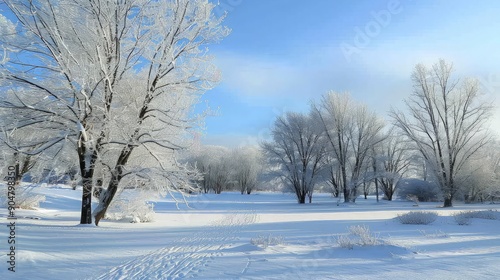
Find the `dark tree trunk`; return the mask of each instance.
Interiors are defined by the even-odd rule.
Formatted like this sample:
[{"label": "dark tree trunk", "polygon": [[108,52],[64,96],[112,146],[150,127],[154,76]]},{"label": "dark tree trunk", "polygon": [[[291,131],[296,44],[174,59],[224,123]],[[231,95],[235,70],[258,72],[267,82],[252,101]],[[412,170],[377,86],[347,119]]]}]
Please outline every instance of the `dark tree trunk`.
[{"label": "dark tree trunk", "polygon": [[[86,148],[84,144],[81,144],[80,148],[78,148],[79,164],[80,168],[80,172],[82,179],[82,184],[83,188],[82,193],[82,200],[81,215],[80,224],[92,224],[92,192],[93,184],[92,180],[93,178],[95,157],[96,157],[95,153],[92,154],[92,157],[89,162],[86,161]],[[87,166],[88,163],[90,166]]]},{"label": "dark tree trunk", "polygon": [[306,194],[304,193],[297,192],[298,202],[300,204],[305,204],[306,196]]},{"label": "dark tree trunk", "polygon": [[350,202],[350,191],[345,185],[344,187],[343,193],[344,195],[344,202],[346,203]]},{"label": "dark tree trunk", "polygon": [[452,207],[452,197],[447,197],[444,199],[444,203],[443,207]]},{"label": "dark tree trunk", "polygon": [[95,223],[96,227],[99,224],[100,220],[104,218],[106,212],[116,193],[118,188],[119,182],[119,177],[115,176],[113,176],[113,177],[104,193],[104,194],[101,195],[101,199],[99,203],[100,207],[97,210],[95,214]]},{"label": "dark tree trunk", "polygon": [[81,218],[80,223],[83,224],[91,224],[92,222],[91,206],[92,196],[92,178],[82,178],[83,189],[82,194]]},{"label": "dark tree trunk", "polygon": [[393,192],[391,191],[387,193],[386,197],[388,201],[392,201],[393,197]]},{"label": "dark tree trunk", "polygon": [[118,159],[115,167],[112,173],[110,182],[107,189],[102,191],[104,192],[101,196],[98,207],[94,215],[95,221],[94,221],[96,226],[99,224],[100,220],[104,218],[105,214],[117,191],[119,183],[123,177],[123,168],[128,161],[134,147],[128,145],[123,148]]}]

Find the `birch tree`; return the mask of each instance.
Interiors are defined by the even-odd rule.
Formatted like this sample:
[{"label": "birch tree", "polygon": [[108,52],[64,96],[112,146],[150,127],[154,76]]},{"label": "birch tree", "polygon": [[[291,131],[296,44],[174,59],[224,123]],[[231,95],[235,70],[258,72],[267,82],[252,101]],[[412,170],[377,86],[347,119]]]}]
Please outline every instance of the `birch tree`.
[{"label": "birch tree", "polygon": [[324,134],[320,127],[315,123],[310,115],[289,112],[283,116],[277,118],[272,129],[272,141],[263,142],[261,146],[265,157],[269,160],[271,166],[279,166],[280,174],[296,194],[298,203],[302,204],[306,202],[306,196],[311,204],[315,186],[324,167],[325,148],[324,141]]},{"label": "birch tree", "polygon": [[79,1],[69,0],[36,0],[22,1],[6,0],[5,3],[18,20],[17,26],[2,28],[0,39],[3,53],[1,68],[1,86],[10,90],[0,107],[23,113],[17,123],[3,123],[7,131],[21,128],[53,131],[51,138],[36,144],[42,147],[28,153],[36,154],[53,145],[72,145],[78,159],[83,186],[81,223],[92,223],[91,200],[95,169],[103,170],[105,187],[94,215],[96,226],[102,218],[121,184],[133,183],[139,178],[161,192],[186,188],[189,172],[175,160],[175,152],[186,147],[185,131],[196,125],[190,111],[201,94],[215,85],[219,79],[218,71],[213,67],[206,46],[219,41],[230,32],[221,24],[223,19],[215,17],[212,11],[215,5],[206,0],[173,0],[163,1],[129,0],[116,1],[102,0]]},{"label": "birch tree", "polygon": [[478,81],[473,79],[464,79],[460,80],[452,78],[453,65],[441,60],[429,68],[420,64],[416,66],[412,74],[413,86],[413,92],[410,98],[406,100],[407,113],[393,110],[391,114],[396,125],[413,144],[424,159],[436,178],[444,196],[444,207],[451,207],[455,195],[458,190],[458,178],[464,170],[465,164],[489,141],[486,132],[486,125],[492,107],[481,100],[481,93]]}]

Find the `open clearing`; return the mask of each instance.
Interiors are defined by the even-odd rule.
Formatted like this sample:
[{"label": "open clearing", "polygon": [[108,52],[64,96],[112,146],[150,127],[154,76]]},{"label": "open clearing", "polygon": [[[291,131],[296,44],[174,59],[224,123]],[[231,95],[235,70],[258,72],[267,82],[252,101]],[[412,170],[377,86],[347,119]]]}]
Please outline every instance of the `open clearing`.
[{"label": "open clearing", "polygon": [[[457,211],[465,210],[498,209],[500,205],[483,204],[469,205],[458,205],[451,209],[439,209],[440,203],[424,203],[416,208],[411,202],[397,201],[393,202],[358,199],[355,205],[338,204],[329,194],[316,194],[312,204],[298,205],[291,194],[261,193],[249,195],[233,194],[189,196],[190,208],[183,204],[178,205],[171,199],[160,200],[155,205],[155,222],[138,224],[104,220],[99,227],[78,225],[81,191],[74,191],[64,186],[37,188],[36,192],[46,194],[46,199],[37,210],[18,210],[16,226],[16,273],[7,271],[7,229],[0,230],[2,253],[0,279],[264,279],[497,279],[500,274],[500,220],[471,219],[471,225],[459,226],[451,215]],[[350,226],[363,225],[370,229],[379,244],[372,246],[355,246],[351,249],[340,247],[337,241],[340,235],[347,235]],[[416,210],[435,211],[441,216],[430,225],[402,225],[394,218],[399,214]],[[2,208],[0,214],[6,223],[7,210]],[[265,247],[267,240],[275,243]]]}]

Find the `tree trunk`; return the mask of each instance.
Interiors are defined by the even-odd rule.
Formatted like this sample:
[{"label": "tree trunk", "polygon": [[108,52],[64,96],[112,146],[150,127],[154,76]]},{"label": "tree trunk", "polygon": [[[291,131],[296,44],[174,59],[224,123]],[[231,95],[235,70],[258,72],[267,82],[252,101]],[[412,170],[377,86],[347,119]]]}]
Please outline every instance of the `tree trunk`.
[{"label": "tree trunk", "polygon": [[90,156],[86,154],[86,149],[84,144],[81,144],[81,146],[78,150],[79,162],[80,172],[82,179],[83,190],[82,191],[82,198],[81,215],[80,224],[92,224],[92,192],[93,184],[92,180],[93,178],[94,168],[93,164],[96,156],[94,151],[89,162],[87,162],[86,156]]},{"label": "tree trunk", "polygon": [[82,178],[83,189],[82,194],[81,218],[80,223],[83,224],[91,224],[92,222],[91,206],[92,196],[92,178]]},{"label": "tree trunk", "polygon": [[298,200],[299,204],[305,204],[306,196],[305,194],[297,194],[298,196]]},{"label": "tree trunk", "polygon": [[117,191],[119,183],[123,177],[123,168],[127,162],[133,150],[133,146],[128,145],[123,148],[117,161],[116,165],[114,169],[111,173],[111,179],[107,189],[102,191],[105,193],[101,194],[99,204],[94,214],[95,222],[96,227],[100,221],[104,216]]},{"label": "tree trunk", "polygon": [[447,197],[444,199],[444,203],[443,207],[452,207],[452,197],[450,196],[451,197]]},{"label": "tree trunk", "polygon": [[97,227],[100,221],[100,220],[104,218],[106,212],[116,193],[118,188],[119,180],[117,176],[113,176],[113,177],[108,186],[108,187],[101,196],[101,198],[99,202],[99,205],[95,212],[95,224]]},{"label": "tree trunk", "polygon": [[345,185],[343,190],[344,196],[344,202],[346,203],[350,202],[350,191]]},{"label": "tree trunk", "polygon": [[389,192],[388,192],[387,196],[387,200],[390,201],[392,201],[393,196],[393,192],[391,191]]}]

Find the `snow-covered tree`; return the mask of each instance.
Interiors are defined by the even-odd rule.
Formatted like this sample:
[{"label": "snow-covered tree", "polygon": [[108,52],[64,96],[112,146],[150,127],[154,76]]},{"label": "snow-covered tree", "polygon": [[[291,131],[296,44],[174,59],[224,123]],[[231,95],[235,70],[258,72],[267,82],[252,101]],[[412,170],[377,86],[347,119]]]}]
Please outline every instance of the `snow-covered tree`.
[{"label": "snow-covered tree", "polygon": [[263,165],[260,150],[254,147],[242,147],[244,148],[239,148],[232,151],[231,156],[232,179],[240,190],[241,194],[250,194],[254,189],[257,185],[259,176],[262,170]]},{"label": "snow-covered tree", "polygon": [[96,225],[103,218],[120,185],[140,180],[150,187],[162,192],[186,189],[192,172],[179,164],[175,157],[176,151],[186,148],[187,138],[184,132],[197,124],[190,110],[201,94],[215,85],[219,79],[218,71],[213,67],[206,45],[217,42],[227,35],[229,30],[221,25],[222,19],[213,15],[214,4],[207,0],[168,0],[164,1],[130,0],[113,1],[105,0],[76,1],[72,0],[35,0],[25,1],[5,0],[5,4],[18,20],[15,24],[1,16],[0,39],[0,85],[5,92],[0,107],[17,112],[14,121],[2,122],[5,132],[23,128],[35,131],[49,130],[51,137],[24,144],[20,151],[26,154],[38,154],[50,147],[61,145],[71,145],[78,161],[83,186],[81,223],[92,223],[91,206],[92,190],[96,169],[102,171],[105,187],[94,215]]},{"label": "snow-covered tree", "polygon": [[[0,133],[0,146],[3,159],[13,165],[15,161],[19,167],[17,177],[20,181],[25,175],[29,175],[29,180],[33,182],[40,182],[46,180],[46,176],[63,178],[75,165],[75,161],[76,157],[72,157],[67,148],[69,145],[56,145],[39,150],[43,145],[45,140],[50,139],[52,131],[48,130],[41,130],[36,133],[18,123],[18,128],[6,131],[2,126],[3,133]],[[21,117],[11,110],[0,110],[0,124],[11,123],[15,123]],[[50,172],[48,172],[47,162],[50,162],[51,166]]]},{"label": "snow-covered tree", "polygon": [[311,203],[315,185],[318,181],[320,173],[324,167],[325,151],[325,146],[324,133],[311,116],[298,113],[289,112],[284,115],[277,118],[271,131],[272,137],[272,141],[263,142],[261,146],[265,157],[269,160],[271,166],[275,165],[279,167],[280,174],[296,194],[299,203],[305,203],[306,197],[308,197]]},{"label": "snow-covered tree", "polygon": [[437,180],[443,194],[445,207],[451,207],[453,199],[459,188],[457,180],[463,175],[464,168],[473,155],[477,153],[487,143],[489,138],[485,132],[485,125],[491,112],[491,106],[481,100],[481,93],[478,81],[473,79],[453,80],[452,75],[453,66],[442,59],[430,68],[420,64],[416,66],[412,76],[414,89],[412,96],[405,102],[409,112],[395,111],[391,113],[396,125],[413,144],[423,158]]},{"label": "snow-covered tree", "polygon": [[500,198],[500,142],[496,141],[491,141],[487,146],[470,159],[464,167],[464,172],[461,173],[459,177],[458,184],[459,192],[461,192],[465,201],[469,203],[478,201],[483,202],[487,200],[494,200]]},{"label": "snow-covered tree", "polygon": [[376,174],[376,181],[384,194],[384,198],[391,201],[397,189],[398,182],[408,170],[408,168],[411,162],[408,150],[409,149],[408,145],[401,136],[396,133],[395,129],[390,129],[383,141],[380,143],[378,151],[375,154],[374,170]]},{"label": "snow-covered tree", "polygon": [[321,101],[313,106],[316,122],[321,126],[325,133],[328,144],[328,151],[330,159],[338,169],[336,172],[329,172],[333,176],[341,176],[331,181],[341,186],[340,188],[343,193],[345,202],[351,202],[355,200],[357,196],[357,189],[366,179],[363,174],[367,166],[372,166],[370,154],[372,147],[382,140],[380,134],[384,126],[384,122],[373,112],[368,109],[365,105],[354,102],[348,94],[342,94],[334,92],[330,92],[323,96]]},{"label": "snow-covered tree", "polygon": [[204,193],[212,191],[218,195],[229,188],[232,181],[232,174],[234,166],[232,166],[231,152],[228,148],[220,146],[213,146],[209,145],[195,151],[191,151],[187,160],[192,166],[197,168],[201,175],[198,183],[201,187]]}]

